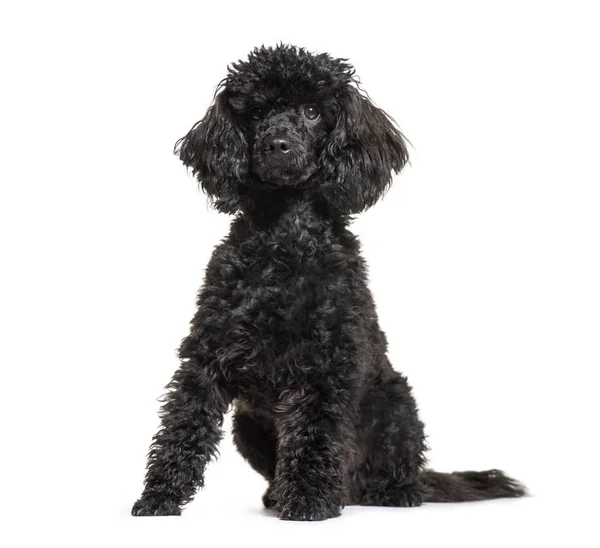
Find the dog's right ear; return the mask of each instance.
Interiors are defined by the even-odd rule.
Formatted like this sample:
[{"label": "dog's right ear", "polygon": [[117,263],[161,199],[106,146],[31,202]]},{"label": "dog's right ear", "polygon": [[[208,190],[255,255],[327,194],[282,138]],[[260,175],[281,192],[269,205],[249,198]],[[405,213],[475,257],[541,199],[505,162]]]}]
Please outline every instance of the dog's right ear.
[{"label": "dog's right ear", "polygon": [[234,123],[232,113],[228,103],[227,90],[222,90],[218,94],[203,119],[196,123],[188,133],[176,143],[174,151],[197,178],[202,188],[209,197],[212,204],[217,210],[228,213],[234,213],[240,208],[244,190],[239,185],[249,177],[249,155],[246,137],[238,126]]}]

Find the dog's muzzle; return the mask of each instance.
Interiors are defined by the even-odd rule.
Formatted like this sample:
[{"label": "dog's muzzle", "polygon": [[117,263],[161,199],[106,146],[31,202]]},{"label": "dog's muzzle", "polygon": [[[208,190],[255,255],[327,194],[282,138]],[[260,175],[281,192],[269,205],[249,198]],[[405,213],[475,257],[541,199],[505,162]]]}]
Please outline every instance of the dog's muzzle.
[{"label": "dog's muzzle", "polygon": [[252,170],[262,181],[280,185],[293,185],[306,180],[313,171],[309,169],[309,155],[305,145],[302,140],[286,131],[280,130],[270,130],[256,145],[252,157]]}]

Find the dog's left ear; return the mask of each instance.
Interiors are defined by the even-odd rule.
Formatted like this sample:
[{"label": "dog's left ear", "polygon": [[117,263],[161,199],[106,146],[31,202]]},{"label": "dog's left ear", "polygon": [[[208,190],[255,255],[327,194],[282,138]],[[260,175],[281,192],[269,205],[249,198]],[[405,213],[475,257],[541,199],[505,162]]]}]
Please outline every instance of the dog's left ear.
[{"label": "dog's left ear", "polygon": [[384,111],[378,108],[355,88],[348,86],[338,99],[339,105],[338,118],[321,158],[324,180],[320,190],[332,207],[344,214],[358,213],[372,206],[385,192],[391,183],[393,173],[398,173],[408,161],[408,153],[404,137],[392,120]]},{"label": "dog's left ear", "polygon": [[241,129],[234,123],[232,113],[228,103],[227,90],[222,90],[216,97],[203,119],[196,123],[188,133],[176,143],[174,152],[193,173],[217,210],[228,213],[235,213],[242,204],[244,189],[241,184],[247,179],[249,170],[249,159],[247,141]]}]

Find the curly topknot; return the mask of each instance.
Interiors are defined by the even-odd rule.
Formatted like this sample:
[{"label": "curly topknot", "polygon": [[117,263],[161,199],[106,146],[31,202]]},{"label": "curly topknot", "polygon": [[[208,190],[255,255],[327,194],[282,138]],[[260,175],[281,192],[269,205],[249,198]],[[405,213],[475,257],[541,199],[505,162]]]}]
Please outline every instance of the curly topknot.
[{"label": "curly topknot", "polygon": [[336,59],[326,53],[314,54],[301,47],[281,44],[275,47],[265,47],[255,48],[248,56],[247,60],[234,63],[228,68],[228,75],[223,82],[227,90],[233,95],[242,95],[251,96],[260,91],[272,98],[285,98],[290,101],[301,100],[306,97],[321,96],[328,94],[333,95],[353,82],[355,70],[345,59]]}]

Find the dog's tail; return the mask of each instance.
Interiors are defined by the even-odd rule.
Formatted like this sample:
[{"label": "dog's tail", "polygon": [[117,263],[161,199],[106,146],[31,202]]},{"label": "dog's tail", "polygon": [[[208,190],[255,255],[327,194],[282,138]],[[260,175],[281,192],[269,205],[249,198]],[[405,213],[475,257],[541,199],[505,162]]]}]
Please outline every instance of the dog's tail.
[{"label": "dog's tail", "polygon": [[447,473],[442,473],[431,470],[424,470],[421,475],[421,480],[425,488],[425,502],[458,502],[475,501],[499,498],[512,498],[526,496],[526,489],[521,483],[507,476],[501,471],[495,469],[486,471],[470,471]]}]

